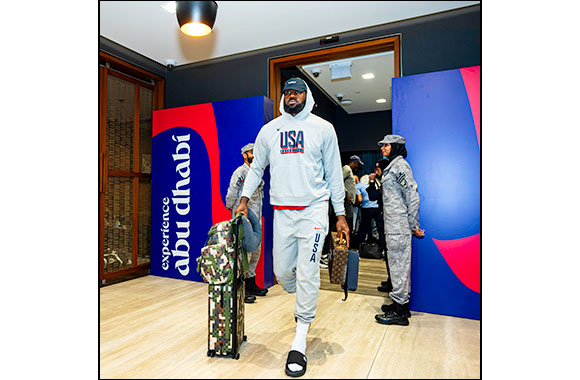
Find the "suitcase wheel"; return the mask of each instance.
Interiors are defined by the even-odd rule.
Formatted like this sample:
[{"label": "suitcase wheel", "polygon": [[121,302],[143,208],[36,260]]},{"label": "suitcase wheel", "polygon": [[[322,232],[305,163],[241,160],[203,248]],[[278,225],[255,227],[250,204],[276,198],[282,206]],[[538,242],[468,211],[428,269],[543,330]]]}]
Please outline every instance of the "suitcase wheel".
[{"label": "suitcase wheel", "polygon": [[238,360],[240,358],[240,354],[238,353],[237,352],[234,356],[234,359]]},{"label": "suitcase wheel", "polygon": [[245,334],[243,337],[243,341],[247,341],[247,337]]},{"label": "suitcase wheel", "polygon": [[216,353],[215,350],[208,350],[207,355],[210,357],[214,357]]}]

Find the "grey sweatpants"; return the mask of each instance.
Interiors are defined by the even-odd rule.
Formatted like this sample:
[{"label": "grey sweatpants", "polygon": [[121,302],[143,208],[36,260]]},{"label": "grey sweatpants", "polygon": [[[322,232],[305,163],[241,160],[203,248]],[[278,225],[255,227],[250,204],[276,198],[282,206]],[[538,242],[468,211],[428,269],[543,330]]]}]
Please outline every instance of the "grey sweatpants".
[{"label": "grey sweatpants", "polygon": [[317,302],[320,283],[320,273],[319,262],[328,228],[328,208],[330,204],[326,201],[313,204],[303,210],[274,210],[273,233],[273,266],[277,281],[287,293],[296,293],[296,306],[294,315],[303,322],[310,323],[314,320],[317,308]]},{"label": "grey sweatpants", "polygon": [[387,234],[386,237],[388,263],[390,272],[393,289],[389,294],[390,298],[399,304],[404,304],[409,302],[409,296],[411,288],[411,280],[410,276],[411,268],[411,239],[412,235],[408,234]]}]

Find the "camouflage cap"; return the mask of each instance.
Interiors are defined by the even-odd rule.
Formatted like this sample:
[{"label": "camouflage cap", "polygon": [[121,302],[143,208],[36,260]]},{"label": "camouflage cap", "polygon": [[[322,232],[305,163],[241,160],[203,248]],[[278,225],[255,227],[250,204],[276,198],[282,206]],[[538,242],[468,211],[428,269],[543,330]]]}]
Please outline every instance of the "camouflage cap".
[{"label": "camouflage cap", "polygon": [[394,143],[405,144],[405,138],[401,136],[397,135],[385,135],[383,139],[377,143],[379,147],[383,144],[389,144]]},{"label": "camouflage cap", "polygon": [[251,150],[253,150],[254,146],[254,143],[250,143],[241,148],[241,153],[243,154]]}]

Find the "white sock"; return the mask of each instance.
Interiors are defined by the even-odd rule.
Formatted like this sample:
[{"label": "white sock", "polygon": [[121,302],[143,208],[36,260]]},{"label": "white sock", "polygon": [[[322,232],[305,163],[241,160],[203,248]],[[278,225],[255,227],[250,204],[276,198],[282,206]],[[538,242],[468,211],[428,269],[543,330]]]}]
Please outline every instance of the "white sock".
[{"label": "white sock", "polygon": [[[292,343],[291,350],[295,350],[301,352],[299,353],[305,354],[306,350],[306,339],[309,329],[310,323],[306,323],[298,319],[296,329],[296,335]],[[288,368],[293,372],[302,371],[302,366],[295,364],[289,364]]]}]

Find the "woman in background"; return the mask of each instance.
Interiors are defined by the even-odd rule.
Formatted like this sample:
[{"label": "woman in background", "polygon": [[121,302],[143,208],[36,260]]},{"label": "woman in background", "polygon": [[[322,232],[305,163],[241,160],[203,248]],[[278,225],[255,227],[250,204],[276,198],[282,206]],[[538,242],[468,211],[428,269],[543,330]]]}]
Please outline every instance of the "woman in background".
[{"label": "woman in background", "polygon": [[[387,250],[387,258],[390,271],[389,275],[392,283],[392,291],[388,294],[394,303],[382,305],[383,314],[378,314],[374,317],[379,323],[389,325],[408,325],[411,316],[409,308],[411,257],[411,236],[424,237],[425,231],[419,228],[418,214],[419,208],[419,195],[417,191],[417,184],[414,179],[410,165],[405,159],[407,155],[404,137],[397,135],[386,135],[378,143],[384,158],[378,162],[374,173],[369,176],[369,186],[367,190],[370,200],[378,200],[381,193],[383,204],[383,212]],[[380,185],[376,182],[380,181]]]}]

